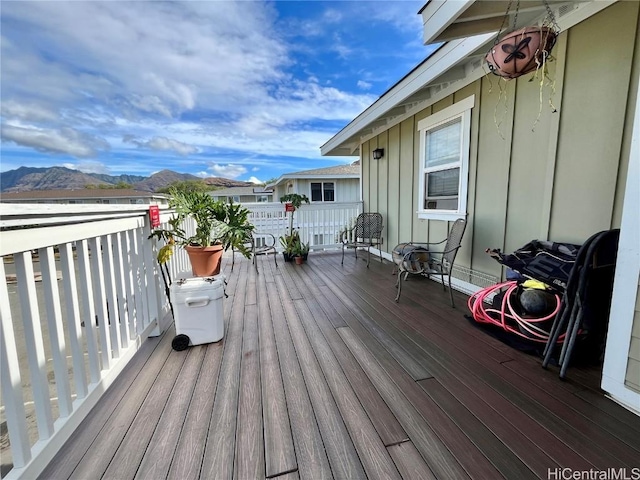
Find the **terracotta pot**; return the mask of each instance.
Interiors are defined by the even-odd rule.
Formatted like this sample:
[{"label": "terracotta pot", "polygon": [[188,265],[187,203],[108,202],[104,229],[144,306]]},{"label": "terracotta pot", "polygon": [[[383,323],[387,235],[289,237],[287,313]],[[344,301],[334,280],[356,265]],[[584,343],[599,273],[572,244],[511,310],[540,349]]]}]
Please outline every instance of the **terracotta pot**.
[{"label": "terracotta pot", "polygon": [[304,258],[301,256],[296,256],[295,259],[296,264],[298,265],[302,265],[304,262]]},{"label": "terracotta pot", "polygon": [[217,275],[220,272],[221,260],[223,252],[223,245],[214,245],[209,247],[189,246],[185,247],[191,263],[193,276],[202,277]]},{"label": "terracotta pot", "polygon": [[485,60],[491,72],[506,79],[513,79],[537,69],[547,58],[556,41],[557,34],[552,28],[532,26],[508,33],[495,44],[485,56]]}]

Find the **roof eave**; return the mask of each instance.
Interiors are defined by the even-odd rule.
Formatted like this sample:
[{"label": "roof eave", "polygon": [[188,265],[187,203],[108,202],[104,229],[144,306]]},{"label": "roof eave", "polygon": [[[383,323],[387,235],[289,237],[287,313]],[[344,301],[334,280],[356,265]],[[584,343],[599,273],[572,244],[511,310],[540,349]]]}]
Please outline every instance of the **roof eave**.
[{"label": "roof eave", "polygon": [[[404,109],[405,113],[411,108],[410,104],[415,105],[429,100],[428,88],[433,81],[468,57],[472,53],[490,41],[496,33],[492,33],[452,41],[447,43],[440,48],[399,82],[386,92],[375,102],[321,147],[322,156],[345,155],[345,151],[352,151],[351,155],[359,154],[359,146],[363,138],[385,128],[389,121],[402,114],[393,110],[407,101]],[[421,90],[425,90],[425,94],[422,100],[419,94]],[[412,103],[411,97],[415,97],[417,101]],[[389,118],[384,117],[389,114]]]}]

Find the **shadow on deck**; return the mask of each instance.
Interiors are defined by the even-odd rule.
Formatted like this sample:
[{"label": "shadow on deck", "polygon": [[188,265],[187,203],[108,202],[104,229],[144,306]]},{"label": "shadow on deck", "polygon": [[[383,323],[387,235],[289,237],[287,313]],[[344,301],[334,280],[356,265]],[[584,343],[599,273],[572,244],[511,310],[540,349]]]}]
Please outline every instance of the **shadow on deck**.
[{"label": "shadow on deck", "polygon": [[406,283],[400,303],[396,305],[392,265],[372,259],[370,267],[349,255],[341,267],[339,253],[312,253],[304,266],[280,262],[276,270],[272,258],[259,258],[259,275],[244,258],[228,276],[224,340],[178,352],[171,350],[172,331],[147,343],[43,473],[42,478],[132,478],[227,479],[414,478],[548,478],[549,471],[560,468],[579,470],[638,467],[640,456],[640,418],[605,398],[598,388],[599,370],[571,368],[568,381],[560,381],[555,370],[543,371],[539,359],[511,349],[474,327],[464,318],[466,296],[456,293],[457,310],[450,307],[448,294],[437,283],[413,278]]}]

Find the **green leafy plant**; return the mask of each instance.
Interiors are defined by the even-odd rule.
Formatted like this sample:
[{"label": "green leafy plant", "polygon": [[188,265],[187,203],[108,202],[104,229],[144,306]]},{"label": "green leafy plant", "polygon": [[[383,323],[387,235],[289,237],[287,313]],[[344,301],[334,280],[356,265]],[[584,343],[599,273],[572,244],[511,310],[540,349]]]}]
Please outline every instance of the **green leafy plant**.
[{"label": "green leafy plant", "polygon": [[[198,246],[205,247],[218,244],[226,251],[232,246],[246,257],[250,259],[250,252],[245,243],[254,228],[248,221],[249,210],[239,204],[228,203],[214,200],[212,196],[203,191],[172,188],[170,194],[169,206],[175,210],[175,215],[168,221],[169,229],[157,229],[149,236],[165,240],[167,244],[158,251],[158,261],[163,264],[170,259],[175,245],[184,246]],[[182,226],[187,218],[194,219],[196,226],[195,233],[189,236]]]}]

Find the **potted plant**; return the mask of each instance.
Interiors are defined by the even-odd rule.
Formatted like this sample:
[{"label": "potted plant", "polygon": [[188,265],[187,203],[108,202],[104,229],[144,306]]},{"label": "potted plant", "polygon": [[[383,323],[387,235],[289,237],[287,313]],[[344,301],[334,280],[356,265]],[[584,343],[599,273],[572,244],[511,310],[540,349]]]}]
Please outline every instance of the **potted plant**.
[{"label": "potted plant", "polygon": [[[222,253],[232,247],[249,259],[251,254],[244,241],[254,228],[248,221],[249,210],[239,204],[227,203],[215,200],[207,192],[193,191],[185,191],[174,188],[169,191],[171,197],[168,205],[175,210],[175,215],[168,221],[169,229],[156,229],[150,237],[166,240],[166,245],[161,248],[158,253],[158,261],[162,264],[169,260],[176,245],[184,247],[190,259],[194,276],[211,276],[219,273]],[[195,223],[195,232],[191,235],[184,230],[184,221],[188,219],[192,219]]]},{"label": "potted plant", "polygon": [[295,260],[298,265],[302,264],[307,260],[309,249],[309,244],[307,243],[298,242],[294,255],[295,255]]},{"label": "potted plant", "polygon": [[289,218],[289,233],[284,235],[279,238],[281,244],[283,248],[283,256],[286,263],[292,260],[295,254],[294,253],[300,243],[299,233],[293,229],[293,218],[295,210],[299,208],[302,204],[304,202],[308,204],[310,199],[304,194],[290,193],[280,197],[280,202],[290,204],[292,207]]},{"label": "potted plant", "polygon": [[281,245],[283,249],[283,256],[285,262],[289,262],[293,260],[300,244],[299,234],[297,230],[293,230],[290,234],[285,234],[279,238]]}]

